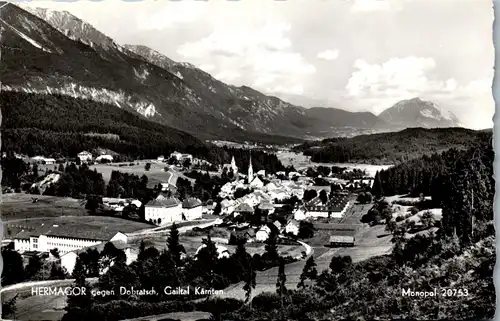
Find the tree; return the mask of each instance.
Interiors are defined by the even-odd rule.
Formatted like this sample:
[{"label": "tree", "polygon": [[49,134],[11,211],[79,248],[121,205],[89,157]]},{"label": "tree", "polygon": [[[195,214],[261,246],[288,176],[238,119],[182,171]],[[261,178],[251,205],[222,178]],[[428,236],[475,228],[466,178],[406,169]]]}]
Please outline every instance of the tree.
[{"label": "tree", "polygon": [[75,280],[73,288],[78,288],[85,289],[85,292],[77,293],[74,295],[68,295],[67,300],[67,304],[65,308],[67,312],[63,317],[62,321],[86,321],[90,319],[90,315],[92,310],[92,304],[91,289],[85,278],[86,276],[85,268],[82,260],[82,256],[78,255],[73,272],[73,276]]},{"label": "tree", "polygon": [[222,202],[216,202],[216,206],[215,206],[213,214],[216,215],[220,215],[222,210],[221,203]]},{"label": "tree", "polygon": [[168,238],[167,239],[167,247],[170,254],[177,267],[181,267],[181,254],[185,252],[184,247],[180,244],[179,237],[179,232],[176,224],[174,223],[173,223],[170,229],[170,234]]},{"label": "tree", "polygon": [[182,166],[185,168],[190,168],[191,166],[191,159],[189,158],[185,158],[183,161]]},{"label": "tree", "polygon": [[319,198],[321,201],[324,206],[328,201],[328,196],[326,190],[322,189],[319,194]]},{"label": "tree", "polygon": [[25,273],[23,264],[23,260],[21,256],[18,252],[13,250],[9,248],[5,248],[1,250],[3,262],[3,267],[1,277],[1,282],[2,286],[6,286],[12,284],[23,282],[25,279]]},{"label": "tree", "polygon": [[306,262],[301,275],[300,276],[300,281],[297,287],[300,288],[304,288],[305,286],[304,282],[308,279],[313,280],[317,278],[317,273],[316,264],[312,255]]},{"label": "tree", "polygon": [[304,191],[304,195],[303,198],[304,202],[308,202],[317,197],[317,193],[316,190],[312,189]]},{"label": "tree", "polygon": [[59,164],[58,169],[59,172],[64,172],[65,170],[64,165],[63,164]]},{"label": "tree", "polygon": [[55,257],[53,258],[60,259],[60,254],[58,248],[55,248],[50,250],[50,254],[53,254],[51,255]]},{"label": "tree", "polygon": [[271,228],[271,232],[268,238],[265,242],[265,252],[266,258],[270,261],[274,263],[275,262],[279,259],[279,256],[278,249],[276,241],[277,237],[276,233],[273,228],[272,230]]},{"label": "tree", "polygon": [[298,237],[302,239],[311,238],[315,235],[314,234],[315,230],[314,225],[312,222],[304,221],[300,221],[299,226],[299,228]]},{"label": "tree", "polygon": [[333,256],[331,260],[329,267],[331,270],[333,274],[339,274],[345,271],[351,267],[352,267],[352,260],[350,256]]},{"label": "tree", "polygon": [[281,305],[282,315],[284,312],[284,298],[287,292],[286,283],[285,264],[284,259],[280,259],[279,267],[278,272],[278,278],[276,286],[276,290],[281,300]]},{"label": "tree", "polygon": [[28,279],[30,279],[34,278],[37,273],[41,270],[42,266],[42,262],[39,256],[36,254],[29,258],[28,264],[26,267],[26,274]]},{"label": "tree", "polygon": [[49,279],[50,278],[52,280],[61,280],[66,278],[66,274],[67,274],[63,267],[55,262],[53,262],[51,266],[50,275]]},{"label": "tree", "polygon": [[91,215],[95,215],[102,204],[103,204],[102,197],[95,195],[89,195],[87,196],[87,200],[85,206],[85,207],[89,212]]},{"label": "tree", "polygon": [[384,193],[380,176],[383,171],[379,172],[380,171],[377,171],[374,178],[374,182],[372,188],[372,192],[374,196],[378,198],[384,195]]},{"label": "tree", "polygon": [[149,163],[146,163],[144,169],[146,170],[144,171],[149,171],[151,167],[151,163],[147,162]]},{"label": "tree", "polygon": [[18,294],[17,293],[14,297],[9,300],[2,302],[2,310],[1,308],[2,315],[3,317],[7,317],[15,314],[17,310],[17,306],[16,306]]},{"label": "tree", "polygon": [[36,180],[38,178],[39,174],[38,164],[34,163],[36,164],[33,164],[32,170],[34,179]]},{"label": "tree", "polygon": [[427,212],[424,212],[421,218],[421,223],[423,224],[423,228],[426,229],[428,229],[434,226],[435,222],[434,215],[429,211],[425,211]]}]

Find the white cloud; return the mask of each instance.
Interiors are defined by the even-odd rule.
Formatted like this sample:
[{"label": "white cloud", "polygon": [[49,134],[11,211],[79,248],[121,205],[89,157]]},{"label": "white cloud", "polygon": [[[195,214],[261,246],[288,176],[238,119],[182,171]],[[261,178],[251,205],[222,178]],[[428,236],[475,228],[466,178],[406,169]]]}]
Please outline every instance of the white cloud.
[{"label": "white cloud", "polygon": [[303,86],[299,84],[294,84],[296,85],[288,86],[278,85],[274,87],[270,87],[266,88],[266,92],[271,93],[269,94],[276,93],[286,94],[297,95],[302,95],[304,92],[304,88]]},{"label": "white cloud", "polygon": [[200,69],[206,72],[209,72],[214,70],[215,69],[215,65],[211,64],[199,64],[201,65],[196,66]]},{"label": "white cloud", "polygon": [[290,30],[290,25],[285,23],[268,23],[262,27],[258,29],[245,27],[235,28],[220,28],[215,30],[207,37],[195,42],[186,43],[178,49],[178,53],[188,58],[200,58],[207,55],[212,54],[226,55],[230,56],[237,55],[242,55],[256,48],[265,48],[269,50],[283,50],[288,49],[291,45],[291,41],[285,37],[284,33]]},{"label": "white cloud", "polygon": [[[187,43],[179,47],[177,52],[188,60],[202,60],[207,57],[213,57],[212,61],[218,70],[224,70],[214,77],[229,83],[236,81],[246,85],[252,84],[256,89],[269,93],[279,92],[282,88],[286,92],[303,93],[304,89],[301,85],[303,78],[316,72],[315,66],[307,62],[301,54],[291,51],[291,40],[287,37],[287,33],[291,28],[287,22],[266,22],[259,28],[236,24],[234,28],[217,28],[208,36],[198,41]],[[241,72],[237,74],[233,70],[238,70]],[[246,75],[244,83],[242,74]]]},{"label": "white cloud", "polygon": [[[398,101],[415,97],[419,97],[433,101],[454,112],[467,127],[480,128],[488,127],[494,112],[492,100],[491,87],[492,78],[473,81],[464,85],[459,85],[456,79],[452,78],[443,80],[430,78],[430,74],[436,66],[435,59],[411,56],[404,58],[393,58],[381,64],[371,64],[362,59],[356,60],[354,64],[355,70],[352,74],[345,88],[350,98],[354,98],[359,104],[373,112],[378,113],[391,106]],[[474,108],[474,117],[470,117],[471,108]]]},{"label": "white cloud", "polygon": [[223,82],[228,82],[230,83],[239,78],[240,78],[241,74],[233,70],[224,70],[214,76],[217,79]]},{"label": "white cloud", "polygon": [[337,49],[333,50],[327,50],[320,52],[317,54],[317,58],[325,60],[334,60],[338,58],[340,51]]},{"label": "white cloud", "polygon": [[160,10],[152,14],[140,15],[137,21],[137,28],[143,30],[160,30],[182,23],[192,23],[201,15],[205,8],[205,4],[201,1],[168,1],[166,5]]}]

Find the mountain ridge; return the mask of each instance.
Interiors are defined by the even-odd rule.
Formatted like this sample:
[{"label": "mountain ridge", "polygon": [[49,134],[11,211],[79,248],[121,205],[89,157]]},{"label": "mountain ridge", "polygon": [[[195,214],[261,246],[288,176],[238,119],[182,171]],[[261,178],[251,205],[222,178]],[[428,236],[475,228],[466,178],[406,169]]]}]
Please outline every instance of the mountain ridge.
[{"label": "mountain ridge", "polygon": [[[291,137],[290,140],[370,133],[398,129],[401,124],[408,127],[422,124],[409,121],[389,122],[370,113],[359,113],[333,108],[306,108],[289,103],[277,97],[267,95],[247,86],[238,87],[221,82],[208,73],[186,62],[176,62],[161,53],[143,45],[120,45],[90,24],[68,12],[24,6],[20,7],[10,4],[3,8],[0,27],[6,30],[14,28],[20,32],[12,31],[2,38],[3,56],[7,66],[2,68],[4,90],[38,93],[57,93],[79,98],[87,98],[134,111],[151,120],[209,139],[221,139],[232,136],[245,140],[262,139],[268,140],[273,136]],[[22,66],[24,73],[20,78],[15,66]],[[22,59],[15,55],[21,52],[28,58]],[[38,53],[41,47],[43,54]]]}]

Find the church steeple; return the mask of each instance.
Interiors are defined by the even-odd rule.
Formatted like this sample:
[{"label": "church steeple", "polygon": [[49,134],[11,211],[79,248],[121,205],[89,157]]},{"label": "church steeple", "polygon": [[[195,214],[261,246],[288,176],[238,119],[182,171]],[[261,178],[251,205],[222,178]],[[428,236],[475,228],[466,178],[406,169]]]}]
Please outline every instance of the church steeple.
[{"label": "church steeple", "polygon": [[250,156],[248,171],[248,184],[250,184],[253,180],[253,171],[252,164],[251,153]]},{"label": "church steeple", "polygon": [[238,171],[238,167],[236,165],[234,156],[233,155],[231,162],[231,166],[233,173],[234,174],[236,175]]}]

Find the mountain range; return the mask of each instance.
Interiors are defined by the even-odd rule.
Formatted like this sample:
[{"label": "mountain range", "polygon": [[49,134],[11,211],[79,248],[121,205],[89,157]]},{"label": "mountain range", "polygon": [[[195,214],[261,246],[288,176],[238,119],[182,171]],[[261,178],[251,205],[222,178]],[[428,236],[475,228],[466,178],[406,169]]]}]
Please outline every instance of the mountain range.
[{"label": "mountain range", "polygon": [[2,9],[0,23],[2,58],[0,69],[2,77],[2,90],[66,95],[71,97],[88,99],[136,113],[149,120],[187,132],[203,139],[215,139],[270,142],[278,140],[282,142],[297,142],[298,140],[391,131],[411,127],[456,127],[461,126],[456,116],[439,108],[435,104],[415,98],[397,103],[378,116],[368,112],[353,112],[332,108],[305,108],[262,93],[249,87],[228,85],[189,63],[177,62],[150,48],[140,45],[120,45],[88,23],[67,12],[7,4]]}]

